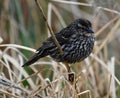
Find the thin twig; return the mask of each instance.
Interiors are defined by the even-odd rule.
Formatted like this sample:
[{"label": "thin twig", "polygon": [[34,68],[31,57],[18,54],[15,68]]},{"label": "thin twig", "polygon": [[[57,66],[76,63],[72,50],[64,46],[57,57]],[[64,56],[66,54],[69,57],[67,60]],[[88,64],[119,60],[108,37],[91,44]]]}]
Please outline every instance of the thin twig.
[{"label": "thin twig", "polygon": [[116,24],[111,30],[109,34],[108,34],[103,42],[100,46],[99,48],[95,53],[95,54],[99,53],[100,50],[105,46],[109,39],[114,33],[116,31],[120,24],[120,19],[119,19]]},{"label": "thin twig", "polygon": [[92,7],[92,4],[84,3],[71,1],[59,0],[51,0],[54,2],[62,3],[66,4],[79,5],[83,6]]},{"label": "thin twig", "polygon": [[26,78],[25,78],[22,80],[16,83],[19,84],[32,77],[36,75],[41,72],[41,70],[39,71],[35,73],[34,73]]},{"label": "thin twig", "polygon": [[106,24],[99,30],[97,32],[95,35],[97,37],[98,36],[108,27],[120,17],[116,17],[111,20]]},{"label": "thin twig", "polygon": [[18,96],[13,94],[3,90],[4,89],[0,89],[0,93],[3,94],[8,95],[10,98],[10,96],[16,98],[21,98]]},{"label": "thin twig", "polygon": [[84,3],[71,1],[59,0],[53,0],[51,1],[61,3],[67,4],[71,5],[69,4],[76,5],[84,6],[88,7],[92,7],[97,10],[101,10],[101,9],[108,12],[114,13],[120,15],[120,12],[115,10],[104,7],[98,6],[97,7],[92,4]]},{"label": "thin twig", "polygon": [[43,16],[44,21],[45,21],[50,32],[52,38],[58,48],[59,51],[62,56],[63,54],[63,52],[61,47],[54,34],[47,21],[47,19],[43,10],[40,4],[40,2],[39,4],[37,0],[35,0],[36,4],[41,12]]},{"label": "thin twig", "polygon": [[1,44],[0,47],[13,47],[26,50],[31,51],[35,53],[36,51],[36,50],[25,46],[13,44]]},{"label": "thin twig", "polygon": [[110,94],[110,87],[111,83],[112,75],[110,75],[110,78],[108,86],[108,90],[107,97],[105,98],[109,98]]}]

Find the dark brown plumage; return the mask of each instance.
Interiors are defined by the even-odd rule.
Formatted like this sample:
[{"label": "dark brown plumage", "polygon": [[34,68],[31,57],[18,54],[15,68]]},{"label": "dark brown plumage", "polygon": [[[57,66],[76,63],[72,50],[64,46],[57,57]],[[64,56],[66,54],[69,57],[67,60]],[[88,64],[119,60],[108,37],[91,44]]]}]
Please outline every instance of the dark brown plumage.
[{"label": "dark brown plumage", "polygon": [[89,56],[93,49],[94,43],[94,32],[92,31],[92,27],[90,21],[89,21],[85,19],[78,19],[74,21],[69,25],[65,28],[60,31],[60,32],[55,34],[56,38],[61,46],[61,47],[63,51],[63,55],[61,56],[56,45],[55,44],[52,38],[50,37],[44,42],[43,43],[41,47],[37,50],[39,52],[37,53],[26,62],[23,66],[27,66],[30,65],[38,60],[38,59],[46,56],[49,55],[56,60],[60,62],[62,62],[66,61],[68,63],[72,63],[79,62],[83,60],[87,57]]}]

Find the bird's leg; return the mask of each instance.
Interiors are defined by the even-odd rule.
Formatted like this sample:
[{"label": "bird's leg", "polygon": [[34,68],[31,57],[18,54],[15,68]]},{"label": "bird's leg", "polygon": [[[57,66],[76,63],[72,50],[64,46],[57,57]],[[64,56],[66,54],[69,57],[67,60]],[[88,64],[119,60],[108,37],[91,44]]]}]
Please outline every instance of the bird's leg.
[{"label": "bird's leg", "polygon": [[70,65],[66,62],[63,63],[67,66],[66,67],[69,74],[71,71]]},{"label": "bird's leg", "polygon": [[66,67],[68,72],[68,80],[72,85],[74,83],[75,79],[75,73],[71,71],[71,69],[70,65],[66,62],[63,63],[67,66]]}]

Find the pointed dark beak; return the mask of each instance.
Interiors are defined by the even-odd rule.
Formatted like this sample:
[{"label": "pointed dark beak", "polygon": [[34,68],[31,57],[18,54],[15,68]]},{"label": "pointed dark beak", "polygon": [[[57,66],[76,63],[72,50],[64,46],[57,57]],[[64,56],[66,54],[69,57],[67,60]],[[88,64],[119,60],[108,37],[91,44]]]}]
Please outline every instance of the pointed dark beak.
[{"label": "pointed dark beak", "polygon": [[92,30],[92,28],[88,28],[88,32],[90,33],[94,33]]}]

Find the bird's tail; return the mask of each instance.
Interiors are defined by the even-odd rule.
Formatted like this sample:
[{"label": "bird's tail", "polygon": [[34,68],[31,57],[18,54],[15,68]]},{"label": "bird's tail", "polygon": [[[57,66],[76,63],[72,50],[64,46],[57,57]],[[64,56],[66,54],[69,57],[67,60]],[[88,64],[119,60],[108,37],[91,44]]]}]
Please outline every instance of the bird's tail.
[{"label": "bird's tail", "polygon": [[32,64],[38,60],[39,59],[47,55],[43,52],[45,51],[40,51],[33,56],[23,65],[22,66],[22,67],[31,65]]},{"label": "bird's tail", "polygon": [[39,58],[38,54],[36,54],[28,60],[23,66],[22,64],[22,67],[31,65],[32,64],[37,61],[40,57]]}]

